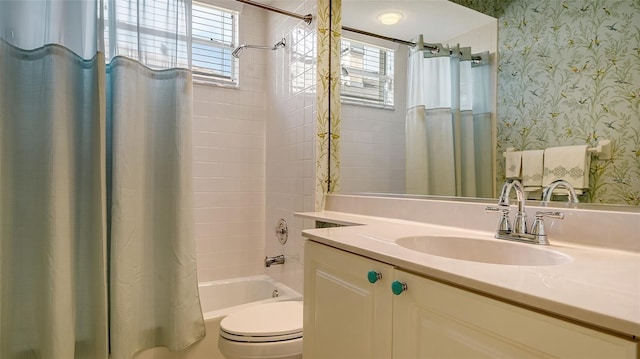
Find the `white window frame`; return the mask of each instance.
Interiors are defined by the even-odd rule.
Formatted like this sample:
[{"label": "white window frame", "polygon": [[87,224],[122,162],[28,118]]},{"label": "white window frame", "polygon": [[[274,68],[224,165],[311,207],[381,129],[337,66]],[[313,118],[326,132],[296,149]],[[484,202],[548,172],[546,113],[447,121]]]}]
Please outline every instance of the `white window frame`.
[{"label": "white window frame", "polygon": [[[395,83],[394,74],[395,52],[394,50],[369,43],[353,39],[347,37],[343,37],[341,47],[341,103],[394,110],[394,89]],[[351,64],[347,63],[346,56],[359,52],[360,49],[362,56],[371,56],[373,51],[377,51],[379,55],[379,67],[374,70],[367,70],[364,65],[358,66],[357,61]],[[343,46],[345,42],[351,44],[348,46]],[[377,86],[370,87],[371,85],[377,82]],[[369,91],[365,88],[369,85]],[[355,43],[357,46],[350,46]]]},{"label": "white window frame", "polygon": [[[194,82],[204,84],[216,85],[234,87],[238,87],[239,83],[239,60],[230,54],[238,44],[239,30],[239,12],[237,11],[213,5],[204,2],[194,1],[192,3],[192,70]],[[200,11],[203,9],[210,9],[214,11],[219,11],[231,15],[232,20],[230,32],[230,41],[217,41],[210,37],[197,36],[194,24],[196,21],[196,7]],[[211,47],[225,51],[225,57],[228,55],[230,59],[230,71],[223,73],[217,71],[211,67],[199,66],[198,58],[203,56],[196,53],[198,45]]]}]

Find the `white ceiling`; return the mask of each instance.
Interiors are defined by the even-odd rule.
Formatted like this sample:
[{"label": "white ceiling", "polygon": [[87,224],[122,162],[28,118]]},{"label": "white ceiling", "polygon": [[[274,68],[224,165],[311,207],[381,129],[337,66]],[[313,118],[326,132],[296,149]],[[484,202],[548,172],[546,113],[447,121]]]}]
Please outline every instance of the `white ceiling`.
[{"label": "white ceiling", "polygon": [[[342,0],[342,25],[349,27],[407,41],[414,39],[420,34],[424,35],[424,42],[437,43],[444,42],[496,20],[488,16],[446,0],[398,0],[394,1],[372,0]],[[380,13],[391,10],[401,12],[404,16],[399,23],[394,25],[383,25],[376,19]]]}]

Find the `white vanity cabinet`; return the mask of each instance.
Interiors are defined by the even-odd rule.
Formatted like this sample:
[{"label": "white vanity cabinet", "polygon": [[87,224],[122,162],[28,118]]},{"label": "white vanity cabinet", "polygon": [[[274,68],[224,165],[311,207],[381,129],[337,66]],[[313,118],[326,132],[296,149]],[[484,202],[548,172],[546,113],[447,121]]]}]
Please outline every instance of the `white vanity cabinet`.
[{"label": "white vanity cabinet", "polygon": [[[304,324],[303,358],[391,358],[392,322],[392,296],[389,290],[394,272],[391,266],[373,260],[309,241],[307,241],[305,249]],[[373,284],[368,281],[368,275],[370,271],[381,274]]]},{"label": "white vanity cabinet", "polygon": [[530,310],[399,270],[395,270],[394,279],[407,285],[407,290],[393,298],[393,358],[637,358],[637,343]]},{"label": "white vanity cabinet", "polygon": [[[638,358],[638,343],[501,301],[435,281],[358,255],[313,242],[308,240],[305,252],[305,277],[304,358],[494,358]],[[372,268],[382,274],[382,279],[372,284],[367,281],[367,274]],[[397,281],[396,291],[406,284],[406,290],[395,296],[391,289],[393,281]]]}]

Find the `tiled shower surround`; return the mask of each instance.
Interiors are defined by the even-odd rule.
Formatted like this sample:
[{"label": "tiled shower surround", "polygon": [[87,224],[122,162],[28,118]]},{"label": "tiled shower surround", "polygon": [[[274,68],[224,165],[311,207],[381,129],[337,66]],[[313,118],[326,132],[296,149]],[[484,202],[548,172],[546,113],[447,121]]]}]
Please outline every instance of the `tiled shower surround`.
[{"label": "tiled shower surround", "polygon": [[[194,192],[198,270],[199,281],[206,281],[258,274],[265,272],[297,290],[302,291],[302,240],[299,234],[306,223],[292,216],[295,211],[313,211],[315,169],[313,140],[315,133],[315,36],[316,24],[307,25],[302,21],[244,5],[240,15],[240,42],[251,44],[272,44],[284,37],[288,46],[277,51],[268,51],[248,49],[242,52],[240,59],[240,79],[238,89],[194,83],[193,152]],[[283,246],[277,241],[273,230],[279,218],[283,218],[289,223],[289,241]],[[302,14],[315,13],[315,1],[307,1],[293,9],[290,2],[272,4]],[[284,254],[288,257],[285,266],[264,267],[263,257]]]}]

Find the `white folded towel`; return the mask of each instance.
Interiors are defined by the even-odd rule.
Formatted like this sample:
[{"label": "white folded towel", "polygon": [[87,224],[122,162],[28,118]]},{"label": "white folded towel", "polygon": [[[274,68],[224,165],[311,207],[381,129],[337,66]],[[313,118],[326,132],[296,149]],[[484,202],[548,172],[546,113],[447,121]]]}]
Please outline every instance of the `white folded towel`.
[{"label": "white folded towel", "polygon": [[505,178],[521,178],[522,153],[521,151],[506,151],[505,154]]},{"label": "white folded towel", "polygon": [[543,172],[543,160],[544,150],[529,150],[527,151],[523,151],[522,156],[522,183],[524,187],[535,187],[542,188]]},{"label": "white folded towel", "polygon": [[522,182],[524,190],[527,195],[527,199],[541,199],[542,191],[543,167],[543,160],[544,150],[530,150],[522,152]]},{"label": "white folded towel", "polygon": [[591,159],[591,155],[587,151],[587,145],[573,146],[555,147],[547,148],[544,152],[544,165],[542,185],[547,186],[552,182],[556,180],[561,179],[568,181],[576,190],[581,190],[588,189],[589,185],[589,170]]}]

